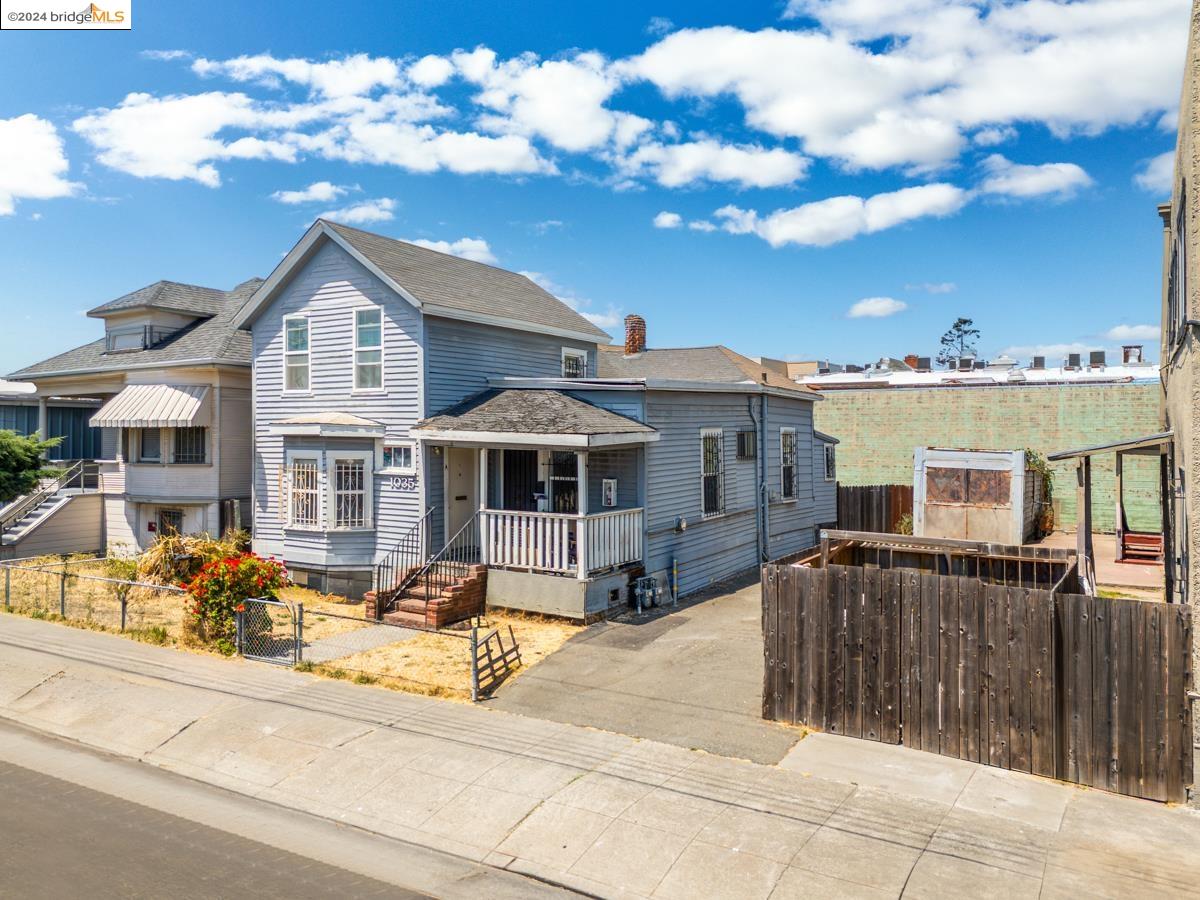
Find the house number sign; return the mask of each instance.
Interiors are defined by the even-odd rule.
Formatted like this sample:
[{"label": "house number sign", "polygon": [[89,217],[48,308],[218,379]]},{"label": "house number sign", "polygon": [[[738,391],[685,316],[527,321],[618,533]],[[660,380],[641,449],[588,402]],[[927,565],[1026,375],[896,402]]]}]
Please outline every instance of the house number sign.
[{"label": "house number sign", "polygon": [[417,480],[415,476],[391,476],[387,482],[389,487],[394,490],[410,492],[417,490]]}]

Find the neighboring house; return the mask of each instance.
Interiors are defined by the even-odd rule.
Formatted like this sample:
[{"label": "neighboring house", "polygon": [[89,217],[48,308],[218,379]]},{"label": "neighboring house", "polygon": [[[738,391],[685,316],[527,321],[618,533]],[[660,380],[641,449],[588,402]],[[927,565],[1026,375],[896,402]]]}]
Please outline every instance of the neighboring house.
[{"label": "neighboring house", "polygon": [[101,434],[99,429],[90,426],[89,420],[101,404],[97,399],[38,398],[36,386],[31,383],[0,380],[0,430],[9,430],[25,436],[39,433],[51,438],[63,438],[50,454],[53,460],[97,459],[101,453]]},{"label": "neighboring house", "polygon": [[[818,392],[827,400],[816,409],[816,427],[840,438],[839,480],[845,485],[912,484],[915,448],[928,446],[991,450],[1031,448],[1047,456],[1072,448],[1092,446],[1159,431],[1160,384],[1158,367],[1142,361],[1142,347],[1128,346],[1118,363],[1101,351],[1054,360],[1035,356],[1026,367],[1004,356],[990,362],[965,358],[946,370],[930,366],[928,358],[886,359],[873,366],[801,376],[797,381]],[[1129,457],[1123,467],[1122,490],[1129,529],[1142,532],[1161,532],[1160,474],[1157,459]],[[1056,527],[1074,528],[1077,516],[1075,460],[1053,462],[1053,503]],[[1103,511],[1116,509],[1115,454],[1106,454],[1096,460],[1092,489],[1095,507]],[[1104,512],[1093,519],[1096,531],[1115,531],[1115,517]]]},{"label": "neighboring house", "polygon": [[584,618],[626,601],[631,578],[646,571],[666,581],[677,571],[679,593],[689,593],[776,555],[813,544],[815,526],[835,519],[833,482],[825,479],[825,443],[812,440],[813,393],[724,349],[644,351],[644,323],[631,316],[627,354],[602,347],[610,338],[588,320],[521,275],[319,219],[245,306],[236,323],[252,331],[254,368],[254,537],[256,550],[283,558],[296,579],[318,589],[360,595],[377,585],[379,603],[397,615],[420,616],[427,609],[402,590],[423,570],[452,558],[464,580],[476,566],[487,566],[486,590],[491,602]]},{"label": "neighboring house", "polygon": [[[163,531],[217,534],[232,526],[249,526],[251,456],[250,337],[232,326],[233,316],[261,282],[253,278],[229,291],[161,281],[89,310],[89,316],[103,320],[106,334],[96,341],[22,369],[10,376],[34,383],[43,418],[48,415],[50,397],[100,398],[106,402],[89,420],[100,432],[99,499],[59,503],[50,498],[11,528],[23,535],[52,532],[69,519],[83,520],[82,504],[97,503],[94,519],[101,546],[111,552],[145,548]],[[68,550],[92,549],[80,544]]]}]

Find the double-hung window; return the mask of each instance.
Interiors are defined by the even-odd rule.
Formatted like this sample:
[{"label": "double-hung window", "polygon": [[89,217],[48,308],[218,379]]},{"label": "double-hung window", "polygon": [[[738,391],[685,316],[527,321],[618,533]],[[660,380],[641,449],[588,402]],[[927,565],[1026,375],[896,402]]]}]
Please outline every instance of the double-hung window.
[{"label": "double-hung window", "polygon": [[333,527],[339,529],[364,528],[368,522],[368,468],[366,460],[361,457],[333,458],[332,463],[334,489],[333,494]]},{"label": "double-hung window", "polygon": [[563,347],[561,357],[561,376],[566,379],[578,379],[585,378],[587,373],[587,352]]},{"label": "double-hung window", "polygon": [[354,386],[356,390],[381,390],[383,385],[383,358],[382,309],[378,307],[355,310],[354,353]]},{"label": "double-hung window", "polygon": [[138,456],[138,460],[142,462],[162,462],[162,431],[158,428],[144,428],[140,430]]},{"label": "double-hung window", "polygon": [[310,386],[310,337],[309,320],[302,316],[290,316],[285,318],[285,350],[284,357],[285,375],[284,388],[288,391],[308,391]]},{"label": "double-hung window", "polygon": [[719,428],[706,428],[701,431],[702,481],[702,513],[705,517],[719,515],[724,512],[723,453],[723,431]]},{"label": "double-hung window", "polygon": [[824,473],[825,481],[830,482],[836,480],[836,447],[834,444],[824,443]]},{"label": "double-hung window", "polygon": [[795,430],[791,428],[782,428],[780,434],[781,464],[781,497],[786,500],[796,499],[797,482],[796,455],[796,437]]},{"label": "double-hung window", "polygon": [[321,525],[320,485],[321,461],[318,456],[291,456],[288,461],[288,482],[289,486],[288,509],[288,525],[292,527],[316,529]]}]

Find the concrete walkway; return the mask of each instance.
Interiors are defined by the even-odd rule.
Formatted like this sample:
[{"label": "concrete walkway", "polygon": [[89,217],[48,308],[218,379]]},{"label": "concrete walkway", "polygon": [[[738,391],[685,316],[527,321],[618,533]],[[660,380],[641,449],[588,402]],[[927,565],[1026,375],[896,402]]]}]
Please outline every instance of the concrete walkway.
[{"label": "concrete walkway", "polygon": [[258,798],[603,897],[755,898],[826,897],[1192,897],[1200,881],[1200,815],[1042,781],[1015,785],[1005,802],[963,790],[914,791],[900,773],[884,776],[868,742],[847,743],[833,754],[842,768],[823,777],[803,771],[821,761],[799,747],[782,766],[758,765],[615,734],[304,675],[287,669],[190,654],[23,618],[0,614],[0,717]]},{"label": "concrete walkway", "polygon": [[376,624],[366,626],[347,632],[305,643],[303,650],[303,659],[316,664],[331,662],[335,660],[414,638],[421,632],[411,629],[400,628],[392,625]]},{"label": "concrete walkway", "polygon": [[800,731],[762,720],[763,655],[760,588],[757,578],[735,590],[726,585],[685,602],[678,609],[594,625],[578,635],[528,673],[501,688],[489,703],[494,708],[566,723],[589,726],[767,764],[777,763],[800,738]]}]

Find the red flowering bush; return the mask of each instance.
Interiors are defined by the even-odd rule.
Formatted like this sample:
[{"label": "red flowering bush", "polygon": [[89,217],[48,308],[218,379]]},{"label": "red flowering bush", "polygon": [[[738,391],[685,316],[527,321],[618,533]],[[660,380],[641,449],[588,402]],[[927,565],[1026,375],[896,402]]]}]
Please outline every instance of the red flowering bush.
[{"label": "red flowering bush", "polygon": [[207,562],[191,580],[182,585],[187,592],[187,614],[197,636],[202,642],[214,645],[223,652],[231,653],[235,650],[236,632],[235,613],[244,600],[249,598],[278,599],[278,592],[288,583],[286,568],[274,559],[264,559],[252,553],[243,553]]}]

